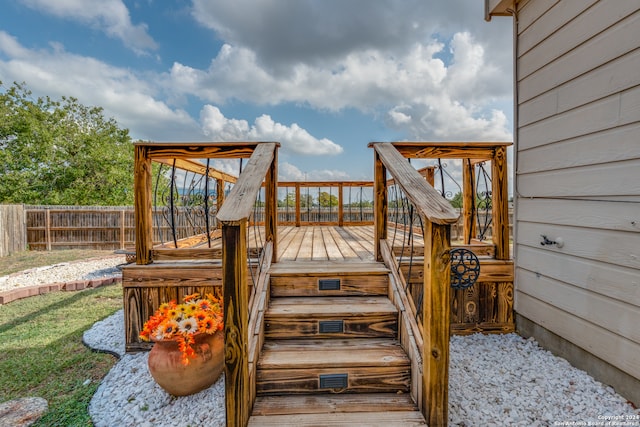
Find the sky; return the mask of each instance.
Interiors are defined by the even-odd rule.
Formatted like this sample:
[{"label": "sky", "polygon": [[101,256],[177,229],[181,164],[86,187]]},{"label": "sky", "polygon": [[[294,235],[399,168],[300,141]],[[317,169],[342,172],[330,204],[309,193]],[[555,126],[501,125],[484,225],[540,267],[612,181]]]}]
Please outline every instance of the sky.
[{"label": "sky", "polygon": [[0,0],[0,92],[17,82],[24,82],[34,96],[75,97],[84,105],[103,107],[105,115],[129,130],[133,140],[170,141],[279,141],[279,180],[371,180],[373,175],[373,151],[366,145],[373,141],[512,141],[513,126],[512,75],[512,23],[510,18],[494,18],[490,23],[484,20],[484,0]]}]

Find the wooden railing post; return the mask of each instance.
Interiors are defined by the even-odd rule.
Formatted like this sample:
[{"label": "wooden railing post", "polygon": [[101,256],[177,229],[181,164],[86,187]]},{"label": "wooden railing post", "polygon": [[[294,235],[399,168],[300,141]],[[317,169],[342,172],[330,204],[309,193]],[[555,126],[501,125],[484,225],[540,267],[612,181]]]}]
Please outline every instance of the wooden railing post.
[{"label": "wooden railing post", "polygon": [[429,248],[429,252],[425,251],[423,302],[424,349],[423,360],[423,370],[424,376],[422,397],[426,420],[429,427],[446,426],[448,422],[448,376],[449,354],[450,320],[450,225],[436,225],[423,216],[425,249]]},{"label": "wooden railing post", "polygon": [[266,241],[272,242],[273,248],[271,261],[275,263],[277,260],[277,151],[275,151],[273,160],[265,178],[265,227]]},{"label": "wooden railing post", "polygon": [[275,216],[276,192],[275,188],[276,182],[277,143],[261,143],[256,146],[247,164],[217,215],[217,219],[222,223],[222,256],[225,338],[225,376],[226,426],[243,427],[247,425],[253,403],[251,390],[252,386],[249,376],[249,364],[248,344],[249,328],[248,319],[249,305],[247,278],[248,255],[247,250],[247,227],[263,182],[266,180],[270,217],[266,222],[274,222],[266,226],[275,238]]},{"label": "wooden railing post", "polygon": [[300,188],[300,183],[296,182],[295,187],[295,226],[300,228],[301,224],[301,204],[300,197],[301,193]]},{"label": "wooden railing post", "polygon": [[[216,195],[217,193],[216,202],[216,212],[219,212],[224,202],[225,196],[224,191],[225,181],[222,179],[218,178],[217,180],[216,178]],[[220,222],[217,223],[217,228],[221,228],[221,226],[222,226]]]},{"label": "wooden railing post", "polygon": [[509,232],[508,201],[508,175],[507,168],[506,147],[496,147],[492,161],[492,192],[493,196],[492,203],[493,242],[495,246],[495,258],[499,260],[505,260],[510,259]]},{"label": "wooden railing post", "polygon": [[248,291],[246,281],[247,250],[246,246],[247,220],[243,220],[238,224],[222,224],[222,231],[223,246],[225,249],[222,254],[225,338],[225,364],[226,426],[231,427],[243,427],[247,425],[251,407],[248,362]]},{"label": "wooden railing post", "polygon": [[463,214],[463,234],[464,243],[468,245],[476,234],[475,220],[476,216],[476,209],[475,172],[474,165],[471,161],[471,159],[465,158],[462,163]]},{"label": "wooden railing post", "polygon": [[387,212],[388,208],[387,201],[386,169],[377,151],[374,150],[374,246],[375,259],[380,262],[383,260],[380,244],[380,239],[387,239]]},{"label": "wooden railing post", "polygon": [[338,227],[342,227],[344,223],[344,209],[343,205],[344,201],[343,191],[344,189],[343,184],[341,181],[338,186]]},{"label": "wooden railing post", "polygon": [[148,148],[144,146],[135,146],[134,171],[134,200],[136,236],[136,264],[150,264],[152,261],[151,256],[153,243],[152,234],[152,162],[148,152]]}]

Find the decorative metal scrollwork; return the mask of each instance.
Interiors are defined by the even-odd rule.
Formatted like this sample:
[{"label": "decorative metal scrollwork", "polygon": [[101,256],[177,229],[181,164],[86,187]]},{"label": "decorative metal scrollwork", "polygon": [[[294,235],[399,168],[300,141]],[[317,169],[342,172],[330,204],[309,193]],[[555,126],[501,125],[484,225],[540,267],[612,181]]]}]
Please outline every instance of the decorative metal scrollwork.
[{"label": "decorative metal scrollwork", "polygon": [[450,251],[451,259],[451,287],[456,290],[467,289],[475,284],[480,274],[480,265],[478,257],[470,250],[462,248],[457,248]]}]

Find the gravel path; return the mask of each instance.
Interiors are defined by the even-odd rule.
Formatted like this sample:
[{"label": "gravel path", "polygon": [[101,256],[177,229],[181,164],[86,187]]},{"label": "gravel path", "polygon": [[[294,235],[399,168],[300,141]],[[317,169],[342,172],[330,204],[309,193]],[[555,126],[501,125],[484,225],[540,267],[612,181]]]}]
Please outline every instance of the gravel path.
[{"label": "gravel path", "polygon": [[[453,426],[556,426],[563,425],[640,426],[640,410],[635,409],[611,388],[596,381],[589,375],[543,349],[532,339],[525,339],[515,334],[499,335],[476,335],[451,337],[449,382],[449,424]],[[155,384],[147,369],[148,353],[124,354],[124,317],[121,309],[113,315],[97,323],[84,333],[83,340],[89,347],[118,355],[120,359],[103,380],[90,404],[89,411],[96,426],[147,426],[151,427],[224,426],[224,377],[208,389],[187,397],[172,397]],[[122,274],[116,266],[122,263],[122,256],[104,259],[60,264],[0,278],[0,290],[36,284],[116,276]]]},{"label": "gravel path", "polygon": [[27,270],[6,276],[0,277],[0,292],[13,290],[22,287],[74,281],[79,280],[89,280],[101,278],[116,277],[121,276],[121,270],[116,267],[125,261],[122,255],[117,256],[109,257],[84,261],[66,262]]}]

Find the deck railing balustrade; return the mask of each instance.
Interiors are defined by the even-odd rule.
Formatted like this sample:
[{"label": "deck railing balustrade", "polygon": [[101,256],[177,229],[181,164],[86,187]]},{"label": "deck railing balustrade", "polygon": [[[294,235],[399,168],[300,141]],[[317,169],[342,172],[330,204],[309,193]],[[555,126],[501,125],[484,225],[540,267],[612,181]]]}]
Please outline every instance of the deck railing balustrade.
[{"label": "deck railing balustrade", "polygon": [[[249,311],[253,314],[251,321],[256,322],[257,310],[249,306],[249,295],[245,283],[249,258],[247,250],[247,237],[249,224],[264,180],[265,193],[264,200],[265,215],[264,228],[264,241],[268,243],[272,259],[269,261],[275,261],[276,247],[276,211],[277,199],[276,195],[277,167],[277,143],[259,143],[254,149],[248,162],[218,213],[217,218],[222,225],[222,252],[225,334],[225,376],[227,425],[245,426],[248,421],[252,403],[255,395],[255,374],[250,376],[250,367],[255,370],[255,361],[250,361],[251,350],[249,340],[253,332],[250,328]],[[252,349],[255,356],[260,345],[255,344]],[[259,292],[263,292],[264,286],[260,286]]]},{"label": "deck railing balustrade", "polygon": [[[414,345],[408,337],[400,337],[408,353],[412,354],[411,345],[417,346],[424,365],[423,392],[418,403],[430,425],[447,425],[448,349],[451,319],[459,334],[478,327],[494,330],[512,328],[512,301],[513,273],[510,259],[507,190],[506,147],[511,143],[457,143],[397,142],[369,144],[374,149],[376,258],[384,261],[392,271],[392,284],[397,291],[396,300],[407,325],[407,334],[415,339]],[[459,214],[462,218],[462,233],[457,233],[456,247],[473,250],[481,259],[482,269],[477,283],[470,289],[452,291],[450,274],[451,226],[457,222]],[[416,170],[410,163],[410,159],[431,159],[435,162],[432,166]],[[450,159],[463,170],[452,175],[443,159]],[[461,206],[454,210],[450,202],[454,197]]]},{"label": "deck railing balustrade", "polygon": [[[424,250],[425,262],[423,299],[423,337],[424,343],[422,352],[423,370],[423,385],[422,400],[419,404],[429,425],[446,425],[448,416],[448,389],[449,327],[450,309],[449,305],[450,265],[449,255],[450,245],[450,225],[457,221],[458,215],[447,200],[438,193],[406,160],[391,143],[371,143],[375,153],[374,168],[375,196],[375,250],[377,260],[383,261],[388,234],[388,211],[387,172],[402,190],[407,201],[411,201],[409,218],[414,218],[414,213],[421,219],[424,229]],[[413,230],[410,224],[409,231]]]}]

